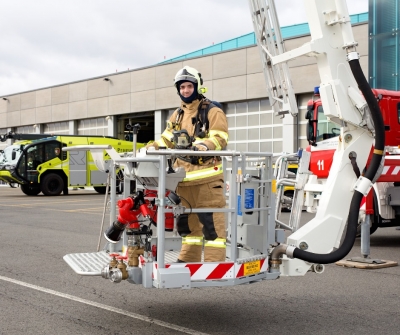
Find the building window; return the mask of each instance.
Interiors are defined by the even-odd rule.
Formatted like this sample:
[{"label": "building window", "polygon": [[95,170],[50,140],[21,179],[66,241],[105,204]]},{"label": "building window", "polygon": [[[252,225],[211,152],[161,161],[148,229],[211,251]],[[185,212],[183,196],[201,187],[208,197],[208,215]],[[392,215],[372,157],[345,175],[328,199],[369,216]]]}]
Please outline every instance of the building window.
[{"label": "building window", "polygon": [[44,125],[44,133],[47,134],[63,135],[62,134],[68,135],[69,133],[69,122],[56,122],[54,123],[49,123]]},{"label": "building window", "polygon": [[78,135],[91,135],[108,136],[108,125],[107,120],[103,117],[99,118],[97,118],[81,120],[78,122]]},{"label": "building window", "polygon": [[16,127],[15,129],[15,133],[22,134],[29,134],[36,133],[36,129],[31,125],[29,126],[24,126]]},{"label": "building window", "polygon": [[282,151],[283,131],[282,119],[275,116],[268,99],[262,99],[260,100],[254,100],[243,102],[230,103],[226,104],[225,110],[228,122],[228,126],[229,140],[227,149],[239,151],[262,152],[273,152],[277,153]]}]

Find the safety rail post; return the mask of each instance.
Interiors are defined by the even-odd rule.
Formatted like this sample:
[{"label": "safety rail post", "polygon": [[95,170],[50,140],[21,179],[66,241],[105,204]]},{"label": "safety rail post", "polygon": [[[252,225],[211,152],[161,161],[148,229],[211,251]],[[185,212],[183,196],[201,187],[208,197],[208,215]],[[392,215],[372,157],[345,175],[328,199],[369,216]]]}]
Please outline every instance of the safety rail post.
[{"label": "safety rail post", "polygon": [[[238,156],[232,156],[232,170],[230,183],[229,198],[229,208],[231,209],[237,207],[235,206],[237,199],[237,189],[239,181],[237,180],[238,176]],[[240,208],[237,208],[236,212],[229,212],[229,214],[231,225],[231,252],[230,259],[232,262],[236,262],[237,256],[237,212]]]},{"label": "safety rail post", "polygon": [[163,155],[159,155],[159,170],[158,191],[157,195],[158,195],[157,221],[157,235],[158,239],[157,252],[157,260],[158,268],[165,268],[165,204],[166,206],[165,199],[166,176],[167,170],[166,172],[167,162],[167,156]]},{"label": "safety rail post", "polygon": [[[116,171],[115,162],[110,163],[110,169],[109,173],[111,174],[110,179],[110,220],[110,226],[112,226],[114,221],[116,218],[116,177],[115,175]],[[111,253],[116,252],[120,244],[121,243],[114,244],[110,243],[110,251]],[[122,243],[125,244],[126,235],[125,231],[122,239]]]},{"label": "safety rail post", "polygon": [[[264,162],[264,166],[260,166],[260,181],[263,181],[263,183],[260,183],[259,198],[259,207],[264,208],[266,207],[266,199],[271,199],[271,186],[267,190],[267,185],[266,180],[272,180],[270,175],[267,175],[267,168],[271,163],[271,159],[265,156]],[[269,227],[269,223],[270,221],[265,218],[269,217],[269,213],[272,209],[268,209],[268,214],[264,211],[260,211],[260,224],[263,223],[264,228],[263,237],[264,235],[263,245],[264,249],[262,250],[263,254],[268,254]]]},{"label": "safety rail post", "polygon": [[240,202],[238,205],[238,212],[240,211],[242,214],[243,216],[244,210],[244,190],[245,188],[243,186],[243,179],[246,172],[246,157],[245,153],[241,152],[240,155],[241,153],[240,165],[241,172],[239,176]]}]

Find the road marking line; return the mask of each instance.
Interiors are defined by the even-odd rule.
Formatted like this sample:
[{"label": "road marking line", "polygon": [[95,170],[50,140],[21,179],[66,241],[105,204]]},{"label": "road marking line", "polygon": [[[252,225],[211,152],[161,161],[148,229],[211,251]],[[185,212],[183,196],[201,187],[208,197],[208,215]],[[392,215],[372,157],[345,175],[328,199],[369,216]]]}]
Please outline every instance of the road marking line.
[{"label": "road marking line", "polygon": [[69,209],[71,210],[67,209],[63,209],[63,211],[68,212],[79,212],[89,210],[87,211],[96,210],[103,210],[103,208],[101,207],[93,207],[91,208],[83,208]]},{"label": "road marking line", "polygon": [[[28,204],[30,205],[35,204],[39,205],[42,204],[46,205],[51,204],[69,203],[73,204],[74,203],[88,202],[91,200],[75,200],[57,201],[53,201],[49,202],[49,199],[40,199],[42,200],[30,201]],[[6,204],[10,204],[15,203],[15,200],[13,199],[9,201],[5,200],[6,201],[2,200],[2,203]],[[22,204],[20,205],[24,205],[26,204]],[[93,203],[92,200],[91,203]]]},{"label": "road marking line", "polygon": [[192,335],[209,335],[209,334],[201,332],[196,331],[185,327],[183,327],[159,320],[151,318],[138,314],[130,312],[117,308],[81,298],[71,295],[56,291],[20,281],[11,278],[0,276],[0,280],[1,280],[32,289],[42,292],[50,294],[63,298],[78,302],[105,310],[123,315],[135,319],[153,324],[158,325],[162,327]]}]

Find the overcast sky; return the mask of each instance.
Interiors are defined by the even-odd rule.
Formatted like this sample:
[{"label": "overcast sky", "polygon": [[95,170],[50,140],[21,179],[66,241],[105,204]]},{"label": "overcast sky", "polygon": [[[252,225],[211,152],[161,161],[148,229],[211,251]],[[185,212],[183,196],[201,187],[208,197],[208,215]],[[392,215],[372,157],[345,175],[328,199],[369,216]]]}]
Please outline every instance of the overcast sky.
[{"label": "overcast sky", "polygon": [[[231,39],[250,33],[253,29],[249,8],[247,0],[112,0],[1,0],[0,37],[0,96],[36,89],[147,66]],[[302,0],[275,0],[281,26],[307,22]],[[368,0],[347,0],[350,14],[368,12]]]}]

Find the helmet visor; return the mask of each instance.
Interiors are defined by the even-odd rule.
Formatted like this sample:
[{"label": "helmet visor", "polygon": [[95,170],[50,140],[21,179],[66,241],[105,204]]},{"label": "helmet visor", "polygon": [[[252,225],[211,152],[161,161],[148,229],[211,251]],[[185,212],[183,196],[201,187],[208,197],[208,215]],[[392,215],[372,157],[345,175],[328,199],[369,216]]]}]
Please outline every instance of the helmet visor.
[{"label": "helmet visor", "polygon": [[191,82],[197,85],[198,81],[194,74],[189,73],[185,68],[183,70],[175,76],[175,84],[182,81],[187,81]]}]

